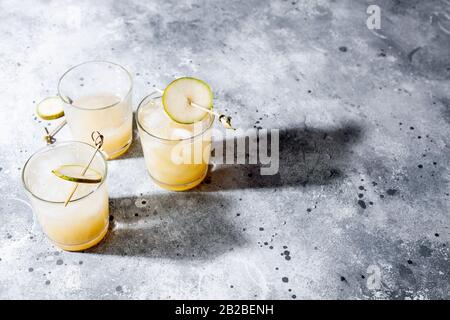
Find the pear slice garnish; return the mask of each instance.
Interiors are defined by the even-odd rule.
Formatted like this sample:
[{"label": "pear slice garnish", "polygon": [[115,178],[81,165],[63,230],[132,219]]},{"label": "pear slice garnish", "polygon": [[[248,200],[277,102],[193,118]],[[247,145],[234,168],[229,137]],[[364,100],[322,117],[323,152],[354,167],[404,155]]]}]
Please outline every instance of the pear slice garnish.
[{"label": "pear slice garnish", "polygon": [[39,102],[36,108],[36,113],[41,119],[48,120],[52,120],[60,118],[64,116],[63,103],[61,99],[59,97],[55,96],[56,97],[48,97],[43,100]]},{"label": "pear slice garnish", "polygon": [[97,171],[89,167],[84,175],[81,174],[85,166],[81,165],[75,165],[62,165],[51,172],[57,176],[57,177],[67,181],[74,182],[74,183],[95,184],[100,183],[103,179],[102,175]]},{"label": "pear slice garnish", "polygon": [[213,110],[213,94],[211,89],[207,83],[199,79],[190,77],[182,77],[173,81],[163,90],[155,88],[157,92],[162,94],[162,101],[163,107],[167,115],[175,122],[183,124],[192,124],[202,120],[206,115],[208,113],[216,116],[225,129],[229,129],[236,130],[231,123],[232,118]]},{"label": "pear slice garnish", "polygon": [[[212,110],[213,106],[213,94],[211,89],[207,83],[198,79],[190,77],[182,77],[173,81],[163,90],[162,103],[165,111],[173,121],[183,124],[192,124],[202,120],[205,116],[207,112]],[[202,106],[204,109],[191,107],[194,104]]]}]

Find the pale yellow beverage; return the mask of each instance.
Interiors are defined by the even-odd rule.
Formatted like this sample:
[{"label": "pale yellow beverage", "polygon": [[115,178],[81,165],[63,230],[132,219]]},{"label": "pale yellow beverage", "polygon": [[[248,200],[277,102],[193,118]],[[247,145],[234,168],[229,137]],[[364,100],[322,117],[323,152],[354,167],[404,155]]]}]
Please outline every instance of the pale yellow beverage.
[{"label": "pale yellow beverage", "polygon": [[87,163],[92,155],[95,148],[84,143],[78,142],[61,142],[44,148],[34,154],[27,162],[23,170],[23,182],[28,194],[34,212],[44,232],[53,243],[64,250],[73,251],[78,251],[86,249],[95,245],[102,240],[108,230],[109,216],[108,190],[105,182],[107,171],[106,159],[98,152],[90,167],[100,173],[103,177],[102,182],[95,184],[79,184],[67,207],[64,203],[74,186],[73,182],[64,180],[53,174],[52,170],[62,165],[73,164],[82,165]]},{"label": "pale yellow beverage", "polygon": [[167,115],[162,106],[160,98],[153,99],[149,96],[140,103],[137,113],[137,119],[140,137],[145,159],[146,166],[150,175],[156,184],[166,189],[177,191],[181,191],[193,188],[202,182],[207,173],[211,147],[211,127],[214,117],[207,114],[204,119],[194,124],[181,124],[174,121]]},{"label": "pale yellow beverage", "polygon": [[116,158],[125,152],[129,147],[132,141],[132,78],[128,71],[119,65],[105,61],[89,61],[69,69],[61,78],[58,87],[58,93],[63,102],[64,114],[74,140],[92,143],[90,134],[94,131],[99,131],[104,137],[104,142],[102,148],[108,159]]},{"label": "pale yellow beverage", "polygon": [[91,134],[94,131],[99,131],[104,137],[104,142],[102,148],[109,158],[114,158],[124,153],[128,148],[131,143],[132,137],[132,124],[131,101],[122,101],[120,97],[108,94],[96,94],[98,95],[85,96],[73,101],[71,106],[65,107],[65,114],[74,139],[88,143],[92,143]]}]

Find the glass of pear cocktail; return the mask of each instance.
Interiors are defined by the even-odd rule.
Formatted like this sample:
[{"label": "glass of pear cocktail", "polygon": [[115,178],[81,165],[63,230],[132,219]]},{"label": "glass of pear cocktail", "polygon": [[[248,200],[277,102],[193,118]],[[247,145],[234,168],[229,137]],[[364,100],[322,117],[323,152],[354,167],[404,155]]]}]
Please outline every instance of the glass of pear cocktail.
[{"label": "glass of pear cocktail", "polygon": [[64,114],[74,140],[91,143],[90,132],[99,131],[105,136],[105,142],[102,148],[108,159],[113,159],[126,152],[132,141],[132,78],[128,71],[120,65],[105,61],[90,61],[78,65],[68,70],[61,78],[58,85],[58,93],[63,105]]},{"label": "glass of pear cocktail", "polygon": [[184,99],[191,99],[212,108],[212,93],[208,86],[199,80],[191,78],[181,78],[176,80],[164,90],[163,94],[155,92],[146,97],[138,106],[136,119],[145,160],[146,166],[150,176],[157,185],[168,190],[179,191],[188,190],[200,184],[207,174],[211,148],[211,134],[214,115],[198,110],[185,109]]},{"label": "glass of pear cocktail", "polygon": [[[46,235],[56,246],[69,251],[79,251],[92,247],[102,240],[107,232],[109,223],[109,198],[106,184],[107,168],[107,162],[102,152],[96,152],[96,148],[89,144],[81,142],[60,142],[42,148],[30,157],[23,168],[22,175],[23,184],[31,203],[33,211]],[[92,160],[85,175],[81,176],[79,174],[91,158]],[[74,191],[74,179],[78,182]],[[68,198],[73,190],[73,195]]]}]

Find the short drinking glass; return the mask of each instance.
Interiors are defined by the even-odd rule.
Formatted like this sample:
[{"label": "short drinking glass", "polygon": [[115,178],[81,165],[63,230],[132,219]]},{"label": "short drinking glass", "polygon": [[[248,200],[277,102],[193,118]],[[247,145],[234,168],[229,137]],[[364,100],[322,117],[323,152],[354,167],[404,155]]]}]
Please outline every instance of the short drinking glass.
[{"label": "short drinking glass", "polygon": [[199,122],[192,124],[181,124],[174,121],[166,114],[162,105],[160,93],[153,93],[146,97],[139,105],[136,118],[145,161],[149,174],[156,184],[166,189],[180,191],[191,189],[201,183],[207,173],[211,150],[211,129],[215,116],[208,114]]},{"label": "short drinking glass", "polygon": [[74,140],[91,143],[91,133],[98,130],[104,137],[104,143],[102,149],[109,159],[115,158],[126,152],[132,141],[132,78],[128,71],[119,65],[104,61],[89,61],[76,66],[70,69],[61,77],[58,87],[59,96],[63,100],[65,116]]},{"label": "short drinking glass", "polygon": [[59,142],[39,150],[28,159],[22,171],[22,180],[34,212],[44,232],[53,243],[64,250],[73,251],[83,250],[93,246],[100,242],[107,232],[109,221],[109,198],[106,184],[107,168],[107,162],[102,152],[96,152],[90,167],[102,176],[101,182],[94,184],[79,183],[69,203],[65,207],[65,202],[74,187],[75,183],[58,177],[51,171],[61,166],[77,164],[84,167],[92,157],[96,149],[91,145],[81,142]]}]

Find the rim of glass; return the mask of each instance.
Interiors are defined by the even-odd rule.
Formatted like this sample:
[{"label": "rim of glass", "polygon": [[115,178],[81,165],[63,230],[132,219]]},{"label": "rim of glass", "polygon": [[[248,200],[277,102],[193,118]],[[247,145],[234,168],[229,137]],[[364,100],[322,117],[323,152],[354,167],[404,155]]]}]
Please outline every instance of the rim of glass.
[{"label": "rim of glass", "polygon": [[[62,142],[57,142],[51,145],[48,145],[39,149],[30,156],[26,162],[23,167],[21,176],[23,185],[26,191],[30,194],[35,198],[42,201],[49,203],[58,204],[64,204],[66,201],[52,201],[39,197],[32,192],[25,181],[25,171],[28,165],[32,158],[46,150],[59,146],[63,145],[74,144],[81,144],[86,145],[94,150],[97,149],[89,144],[84,142],[78,141],[64,141]],[[69,200],[69,204],[83,199],[89,196],[98,190],[104,183],[106,179],[108,171],[108,166],[107,161],[102,151],[98,152],[103,160],[105,168],[104,177],[100,183],[98,184],[96,188],[87,194],[79,198]]]},{"label": "rim of glass", "polygon": [[[210,120],[210,122],[206,127],[206,128],[199,133],[188,138],[177,139],[173,139],[163,138],[155,135],[148,132],[140,122],[139,119],[139,112],[145,101],[150,98],[154,100],[158,99],[162,97],[161,93],[157,91],[155,91],[142,98],[144,99],[140,102],[136,111],[136,120],[138,127],[142,129],[144,132],[153,137],[159,140],[174,142],[178,142],[183,141],[192,140],[199,136],[203,135],[205,132],[211,128],[214,122],[215,116],[211,114],[208,114],[204,116],[209,116]],[[150,96],[157,94],[158,94],[158,96],[152,97]]]},{"label": "rim of glass", "polygon": [[[93,60],[89,61],[85,61],[70,68],[66,71],[63,74],[60,78],[58,82],[58,86],[57,91],[58,91],[58,95],[63,102],[81,110],[92,111],[101,110],[113,107],[125,101],[132,92],[133,84],[133,79],[129,71],[122,66],[116,63],[111,62],[106,60]],[[87,64],[94,64],[96,63],[110,65],[117,67],[124,71],[127,75],[129,80],[129,88],[126,94],[119,101],[109,105],[98,108],[93,109],[89,108],[84,108],[76,105],[67,100],[65,96],[61,94],[61,88],[63,79],[72,71],[78,68]]]}]

